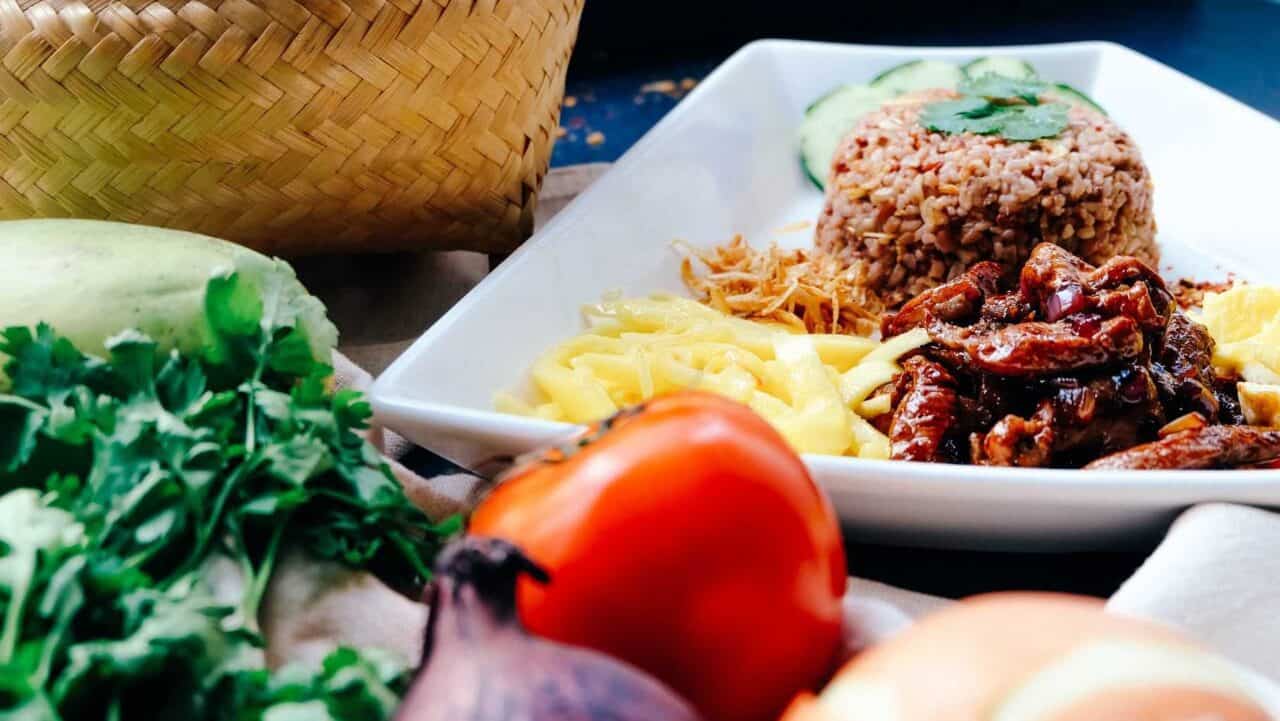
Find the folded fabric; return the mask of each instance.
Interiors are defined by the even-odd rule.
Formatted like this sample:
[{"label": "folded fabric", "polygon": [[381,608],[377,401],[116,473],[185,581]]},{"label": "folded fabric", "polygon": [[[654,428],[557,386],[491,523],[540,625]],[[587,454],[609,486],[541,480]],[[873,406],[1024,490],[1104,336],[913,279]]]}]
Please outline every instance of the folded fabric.
[{"label": "folded fabric", "polygon": [[1276,681],[1280,681],[1280,515],[1254,508],[1227,504],[1203,504],[1184,512],[1171,528],[1163,542],[1130,579],[1109,599],[1108,609],[1163,621],[1187,631],[1213,648]]},{"label": "folded fabric", "polygon": [[[1166,623],[1179,629],[1213,649],[1271,679],[1280,681],[1280,514],[1231,504],[1204,504],[1184,512],[1173,525],[1162,543],[1108,601],[1108,610]],[[865,600],[885,603],[913,618],[929,612],[950,601],[865,580],[853,579],[850,594]],[[865,636],[879,640],[900,627],[895,618],[872,614],[858,617],[870,626],[860,632]]]}]

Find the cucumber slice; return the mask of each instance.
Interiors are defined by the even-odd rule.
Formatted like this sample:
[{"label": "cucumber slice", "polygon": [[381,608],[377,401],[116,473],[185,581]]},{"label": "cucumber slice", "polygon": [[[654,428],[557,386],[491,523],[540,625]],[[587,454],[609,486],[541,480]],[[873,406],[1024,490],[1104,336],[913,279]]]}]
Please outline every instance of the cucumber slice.
[{"label": "cucumber slice", "polygon": [[885,71],[871,81],[871,86],[898,94],[936,88],[955,89],[965,76],[959,68],[949,63],[932,60],[919,60],[902,64]]},{"label": "cucumber slice", "polygon": [[1034,79],[1038,76],[1033,66],[1024,60],[1007,56],[991,56],[976,59],[960,68],[969,79],[976,79],[988,74],[995,74],[1014,79]]},{"label": "cucumber slice", "polygon": [[863,115],[877,109],[895,94],[887,90],[863,85],[846,85],[838,88],[819,99],[809,106],[799,128],[801,163],[805,173],[819,189],[823,189],[835,150],[841,141]]},{"label": "cucumber slice", "polygon": [[1089,108],[1107,116],[1106,111],[1091,98],[1082,92],[1065,83],[1056,83],[1045,93],[1046,97],[1061,101],[1071,105]]}]

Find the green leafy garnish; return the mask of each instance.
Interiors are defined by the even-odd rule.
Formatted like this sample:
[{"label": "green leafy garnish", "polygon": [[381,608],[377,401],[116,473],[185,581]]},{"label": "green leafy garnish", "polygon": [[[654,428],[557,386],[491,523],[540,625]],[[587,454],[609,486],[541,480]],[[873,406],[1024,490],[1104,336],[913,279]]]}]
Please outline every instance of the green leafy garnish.
[{"label": "green leafy garnish", "polygon": [[229,711],[218,718],[230,721],[354,721],[362,719],[385,719],[390,717],[409,686],[411,672],[401,662],[375,650],[361,652],[348,648],[338,648],[327,657],[318,670],[289,665],[273,675],[261,670],[239,674],[232,681],[228,688]]},{"label": "green leafy garnish", "polygon": [[998,114],[1000,121],[997,131],[1004,139],[1015,141],[1027,141],[1056,136],[1068,126],[1067,105],[1058,103],[1033,106],[1018,106],[1007,108]]},{"label": "green leafy garnish", "polygon": [[965,80],[959,88],[962,98],[927,104],[922,110],[919,119],[921,125],[931,131],[950,134],[971,133],[982,135],[998,135],[1010,141],[1026,141],[1057,136],[1068,126],[1068,106],[1061,103],[1042,103],[1040,97],[1049,87],[1039,80],[1010,78],[994,74],[988,74],[976,79]]},{"label": "green leafy garnish", "polygon": [[[47,326],[0,330],[0,348],[13,387],[0,403],[0,717],[35,721],[161,719],[212,721],[267,718],[388,719],[406,682],[405,668],[365,652],[339,649],[318,669],[293,669],[273,676],[264,670],[258,614],[281,549],[296,545],[316,557],[370,570],[398,589],[420,589],[437,548],[457,524],[433,525],[406,497],[381,456],[358,433],[372,415],[368,403],[355,391],[328,391],[331,368],[316,360],[298,325],[301,309],[269,286],[254,291],[234,273],[210,280],[204,310],[213,337],[199,354],[160,353],[150,337],[128,330],[108,340],[105,360],[85,355]],[[225,571],[239,581],[230,595],[209,580]]]},{"label": "green leafy garnish", "polygon": [[1035,79],[1021,78],[1012,78],[992,73],[987,73],[976,79],[970,78],[963,81],[956,90],[963,95],[983,98],[996,104],[1007,104],[1012,100],[1020,100],[1030,105],[1038,105],[1040,96],[1049,90],[1049,84]]}]

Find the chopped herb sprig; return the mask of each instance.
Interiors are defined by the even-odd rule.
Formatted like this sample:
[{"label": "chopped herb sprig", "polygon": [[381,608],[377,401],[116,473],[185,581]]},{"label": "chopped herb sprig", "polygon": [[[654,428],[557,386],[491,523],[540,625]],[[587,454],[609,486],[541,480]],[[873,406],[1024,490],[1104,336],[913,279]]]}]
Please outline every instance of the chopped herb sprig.
[{"label": "chopped herb sprig", "polygon": [[371,408],[357,391],[328,389],[329,366],[313,358],[298,325],[298,312],[269,288],[259,294],[233,273],[209,281],[204,314],[212,339],[199,354],[160,353],[151,338],[131,330],[107,341],[109,358],[87,356],[47,325],[0,330],[0,349],[12,388],[0,400],[0,717],[36,721],[174,719],[193,721],[312,718],[339,721],[388,719],[408,680],[406,668],[371,651],[338,650],[320,668],[266,672],[257,617],[273,571],[286,546],[299,547],[313,556],[367,569],[403,590],[421,586],[438,545],[458,524],[435,525],[409,502],[381,456],[357,433],[367,425]]},{"label": "chopped herb sprig", "polygon": [[979,78],[966,80],[958,87],[961,98],[930,103],[923,108],[919,120],[921,125],[931,131],[949,134],[972,133],[980,135],[997,135],[1009,141],[1027,141],[1058,136],[1068,125],[1068,105],[1056,102],[1044,103],[1041,99],[1049,89],[1049,84],[1033,79],[1018,79],[992,74],[987,74]]}]

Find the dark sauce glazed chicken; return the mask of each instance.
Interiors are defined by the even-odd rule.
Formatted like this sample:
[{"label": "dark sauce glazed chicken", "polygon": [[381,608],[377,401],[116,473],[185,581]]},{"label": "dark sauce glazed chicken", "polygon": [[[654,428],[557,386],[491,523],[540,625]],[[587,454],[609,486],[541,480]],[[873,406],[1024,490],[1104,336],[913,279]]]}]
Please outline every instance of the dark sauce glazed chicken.
[{"label": "dark sauce glazed chicken", "polygon": [[886,339],[915,328],[926,328],[933,342],[908,359],[892,391],[893,410],[887,429],[894,459],[1006,466],[1041,466],[1110,469],[1233,468],[1265,464],[1280,458],[1280,432],[1244,426],[1232,379],[1217,376],[1211,364],[1214,342],[1205,328],[1181,313],[1157,271],[1135,258],[1120,255],[1096,268],[1053,243],[1036,245],[1017,279],[1009,280],[996,262],[980,262],[953,280],[918,295],[881,322]]}]

